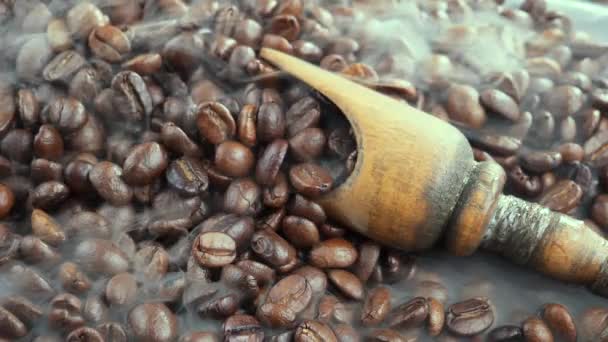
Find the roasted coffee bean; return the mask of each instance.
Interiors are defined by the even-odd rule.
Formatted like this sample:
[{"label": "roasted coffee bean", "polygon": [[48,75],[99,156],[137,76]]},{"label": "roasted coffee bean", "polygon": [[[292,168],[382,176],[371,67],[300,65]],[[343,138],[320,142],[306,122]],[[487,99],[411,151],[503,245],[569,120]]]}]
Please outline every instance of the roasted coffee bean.
[{"label": "roasted coffee bean", "polygon": [[6,338],[10,340],[15,339],[15,340],[23,337],[27,335],[28,330],[24,323],[18,318],[10,312],[4,308],[0,307],[0,326],[2,327],[0,330],[0,335],[2,338]]},{"label": "roasted coffee bean", "polygon": [[552,330],[553,334],[568,342],[575,342],[577,339],[577,333],[576,326],[572,317],[567,308],[560,304],[550,303],[552,304],[545,304],[542,311],[542,317],[545,322]]},{"label": "roasted coffee bean", "polygon": [[608,154],[605,152],[608,145],[608,132],[604,131],[600,131],[594,135],[587,140],[584,145],[585,160],[590,166],[599,168],[604,166],[608,164]]},{"label": "roasted coffee bean", "polygon": [[539,203],[555,211],[566,213],[579,205],[582,198],[583,192],[580,186],[574,182],[569,180],[562,180],[546,191],[539,200]]},{"label": "roasted coffee bean", "polygon": [[15,197],[12,190],[7,186],[3,184],[0,184],[0,218],[5,218],[9,214],[15,203]]},{"label": "roasted coffee bean", "polygon": [[200,134],[212,144],[217,145],[233,137],[236,132],[236,123],[229,110],[222,104],[218,102],[207,102],[200,105],[198,108],[197,124]]},{"label": "roasted coffee bean", "polygon": [[68,97],[59,97],[49,104],[42,116],[43,122],[45,122],[53,125],[63,133],[72,133],[77,131],[85,125],[88,119],[88,115],[86,112],[85,108],[81,102],[74,98]]},{"label": "roasted coffee bean", "polygon": [[485,123],[486,119],[486,115],[485,111],[479,102],[479,93],[472,87],[465,85],[454,85],[449,89],[446,107],[451,119],[473,128],[481,128]]},{"label": "roasted coffee bean", "polygon": [[552,170],[561,164],[562,160],[562,155],[558,152],[552,152],[533,151],[525,154],[520,157],[520,161],[523,168],[532,172],[539,173],[546,172]]},{"label": "roasted coffee bean", "polygon": [[28,163],[31,161],[33,154],[33,138],[31,133],[25,130],[19,129],[14,129],[7,133],[7,135],[3,138],[0,146],[0,150],[4,156],[8,157],[10,160],[23,163]]},{"label": "roasted coffee bean", "polygon": [[421,297],[416,297],[400,305],[392,310],[388,316],[387,319],[388,326],[392,328],[401,327],[408,328],[420,326],[427,318],[429,311],[427,300]]},{"label": "roasted coffee bean", "polygon": [[149,115],[152,111],[153,107],[152,99],[145,83],[141,76],[134,72],[130,71],[122,71],[114,76],[111,86],[114,92],[113,104],[115,109],[127,120],[139,122]]},{"label": "roasted coffee bean", "polygon": [[102,90],[102,85],[99,78],[98,72],[93,68],[89,67],[85,67],[76,72],[69,85],[69,95],[87,104],[93,104],[95,100]]},{"label": "roasted coffee bean", "polygon": [[123,177],[128,184],[137,185],[145,185],[149,184],[162,174],[166,168],[168,163],[168,157],[166,151],[159,143],[152,142],[137,145],[131,149],[124,162],[123,167]]},{"label": "roasted coffee bean", "polygon": [[136,299],[137,291],[137,282],[134,275],[128,273],[119,273],[111,278],[106,285],[105,292],[105,298],[110,306],[127,306],[133,304]]},{"label": "roasted coffee bean", "polygon": [[562,117],[569,116],[575,113],[582,107],[584,100],[583,92],[579,88],[572,86],[565,85],[563,86],[559,86],[543,94],[543,101],[549,111],[560,118]]},{"label": "roasted coffee bean", "polygon": [[93,29],[88,37],[88,45],[92,52],[98,57],[108,62],[113,63],[120,62],[123,58],[123,56],[129,53],[131,49],[131,45],[128,38],[125,33],[115,26],[109,25],[105,25]]},{"label": "roasted coffee bean", "polygon": [[31,223],[32,233],[43,241],[53,246],[57,246],[65,242],[67,238],[65,233],[59,225],[53,218],[43,211],[39,209],[33,209],[31,216]]},{"label": "roasted coffee bean", "polygon": [[50,303],[50,310],[48,314],[48,319],[51,326],[67,332],[84,325],[85,321],[81,315],[82,302],[76,296],[66,293],[62,293],[53,298]]},{"label": "roasted coffee bean", "polygon": [[44,36],[36,36],[26,41],[21,47],[16,58],[15,69],[18,76],[22,79],[32,81],[40,79],[41,74],[48,62],[53,56],[53,50]]},{"label": "roasted coffee bean", "polygon": [[273,208],[282,208],[288,202],[290,194],[290,190],[289,185],[287,178],[283,173],[279,173],[273,185],[264,189],[262,194],[263,198],[263,204],[268,207]]},{"label": "roasted coffee bean", "polygon": [[254,222],[251,217],[241,216],[234,214],[230,214],[220,213],[205,220],[196,230],[200,229],[200,232],[222,232],[236,241],[237,249],[241,251],[245,248],[248,247],[252,236],[254,232]]},{"label": "roasted coffee bean", "polygon": [[490,327],[494,321],[494,313],[491,305],[487,299],[482,297],[477,297],[461,302],[453,304],[448,308],[446,318],[446,326],[450,332],[459,336],[474,336],[484,331]]},{"label": "roasted coffee bean", "polygon": [[108,323],[103,323],[97,326],[97,329],[106,341],[119,342],[128,342],[128,337],[127,333],[122,325],[118,323],[114,322],[106,322]]},{"label": "roasted coffee bean", "polygon": [[375,342],[405,342],[410,340],[408,339],[395,330],[389,329],[376,329],[371,332],[368,336],[366,341]]},{"label": "roasted coffee bean", "polygon": [[260,324],[254,317],[242,314],[237,314],[230,317],[224,322],[223,326],[224,340],[228,342],[235,342],[244,340],[254,342],[260,342],[264,340],[264,333]]},{"label": "roasted coffee bean", "polygon": [[94,212],[84,210],[74,214],[64,223],[64,228],[69,236],[92,237],[109,238],[112,234],[112,227],[110,227],[110,222],[101,215]]},{"label": "roasted coffee bean", "polygon": [[91,274],[97,274],[112,275],[127,271],[129,267],[129,261],[127,255],[122,252],[115,243],[107,240],[97,239],[88,239],[79,243],[74,250],[75,261],[82,266],[84,270]]},{"label": "roasted coffee bean", "polygon": [[445,322],[445,312],[443,303],[438,300],[431,297],[427,299],[429,311],[427,326],[428,334],[431,336],[438,336],[442,332]]},{"label": "roasted coffee bean", "polygon": [[164,146],[171,151],[179,155],[191,157],[200,157],[203,153],[199,146],[193,141],[189,137],[182,129],[171,122],[167,122],[162,125],[160,136]]},{"label": "roasted coffee bean", "polygon": [[288,135],[290,138],[306,128],[316,127],[320,120],[321,113],[319,104],[313,97],[304,97],[292,105],[285,115]]},{"label": "roasted coffee bean", "polygon": [[128,324],[137,340],[158,342],[175,340],[178,335],[179,325],[174,313],[163,304],[157,303],[146,303],[138,305],[129,312],[128,317]]},{"label": "roasted coffee bean", "polygon": [[30,165],[30,175],[32,180],[37,184],[49,181],[55,181],[59,182],[62,181],[63,175],[63,168],[62,164],[44,159],[33,159]]},{"label": "roasted coffee bean", "polygon": [[516,192],[524,196],[529,197],[534,197],[542,192],[542,184],[539,177],[533,175],[529,175],[524,172],[519,165],[509,170],[507,175],[509,183]]},{"label": "roasted coffee bean", "polygon": [[75,51],[71,50],[67,50],[57,55],[47,64],[42,73],[43,77],[46,81],[62,81],[67,83],[76,72],[86,64],[85,58]]},{"label": "roasted coffee bean", "polygon": [[291,15],[278,15],[271,19],[268,32],[273,34],[278,35],[283,37],[289,41],[294,41],[299,37],[301,29],[300,24],[297,18]]},{"label": "roasted coffee bean", "polygon": [[596,197],[591,208],[591,217],[595,223],[603,229],[608,228],[608,195],[603,195],[603,194]]},{"label": "roasted coffee bean", "polygon": [[535,317],[531,317],[522,322],[522,329],[524,337],[527,341],[536,341],[543,342],[545,341],[550,342],[555,340],[549,328],[543,320],[539,318]]},{"label": "roasted coffee bean", "polygon": [[104,302],[99,296],[95,295],[91,295],[86,298],[82,310],[82,316],[89,322],[98,323],[107,320],[109,315],[109,309]]},{"label": "roasted coffee bean", "polygon": [[207,173],[199,160],[189,157],[183,157],[172,162],[167,171],[166,176],[168,183],[178,190],[179,192],[190,196],[205,194],[209,185],[209,181]]},{"label": "roasted coffee bean", "polygon": [[289,174],[290,181],[294,188],[302,194],[311,197],[317,197],[331,190],[333,183],[332,177],[328,171],[324,167],[310,163],[304,163],[302,164],[297,164],[290,169]]},{"label": "roasted coffee bean", "polygon": [[220,267],[232,263],[236,257],[236,243],[229,235],[218,232],[206,232],[198,236],[195,240],[192,247],[192,254],[200,265],[204,267]]},{"label": "roasted coffee bean", "polygon": [[294,341],[299,342],[318,342],[322,341],[327,342],[338,342],[338,338],[336,336],[334,332],[329,326],[322,322],[318,321],[303,321],[297,328],[294,335]]},{"label": "roasted coffee bean", "polygon": [[391,305],[390,301],[391,297],[391,293],[389,289],[385,287],[377,287],[370,291],[368,294],[361,312],[361,322],[367,326],[379,325],[387,316],[391,310]]},{"label": "roasted coffee bean", "polygon": [[132,189],[122,180],[123,170],[117,165],[107,161],[103,161],[95,165],[89,172],[89,180],[99,195],[112,204],[117,205],[125,205],[131,201],[133,194]]},{"label": "roasted coffee bean", "polygon": [[327,287],[327,277],[325,273],[321,270],[315,267],[310,266],[306,265],[294,271],[294,274],[300,275],[306,279],[311,288],[312,292],[315,297],[324,293]]},{"label": "roasted coffee bean", "polygon": [[347,297],[356,300],[362,300],[364,295],[364,290],[363,286],[361,282],[355,275],[350,272],[344,270],[338,269],[328,270],[328,277],[335,287],[336,287]]},{"label": "roasted coffee bean", "polygon": [[489,89],[484,91],[480,95],[480,100],[482,105],[489,111],[496,114],[500,115],[505,118],[514,122],[518,121],[520,117],[521,113],[516,102],[508,95],[504,93],[499,90],[493,89]]},{"label": "roasted coffee bean", "polygon": [[157,281],[163,277],[168,271],[169,259],[169,255],[162,247],[156,246],[146,246],[137,251],[133,258],[133,267],[138,272],[148,281]]},{"label": "roasted coffee bean", "polygon": [[291,275],[284,278],[272,287],[268,293],[265,303],[258,309],[258,316],[263,322],[267,322],[273,326],[282,326],[292,320],[282,321],[288,317],[294,317],[300,314],[310,303],[312,296],[312,290],[306,279],[299,275]]},{"label": "roasted coffee bean", "polygon": [[374,268],[378,263],[380,255],[380,247],[378,244],[370,242],[365,242],[359,246],[358,254],[359,254],[356,262],[354,266],[354,272],[360,280],[364,283],[366,283],[370,277],[372,273]]},{"label": "roasted coffee bean", "polygon": [[93,328],[87,327],[82,327],[76,329],[69,333],[65,340],[68,342],[78,342],[82,341],[93,342],[104,342],[105,340],[103,336],[102,336],[100,332]]},{"label": "roasted coffee bean", "polygon": [[200,58],[199,56],[203,54],[204,46],[203,38],[198,34],[186,31],[180,33],[168,41],[163,48],[162,53],[163,61],[180,74],[185,76],[188,75],[195,70],[200,63]]},{"label": "roasted coffee bean", "polygon": [[12,314],[16,317],[28,327],[35,326],[39,319],[43,318],[43,313],[42,308],[28,300],[27,298],[19,296],[12,296],[2,299],[2,307]]},{"label": "roasted coffee bean", "polygon": [[294,135],[289,141],[290,153],[299,161],[305,162],[313,160],[321,155],[325,146],[326,138],[322,130],[317,128],[307,128]]},{"label": "roasted coffee bean", "polygon": [[30,198],[32,202],[32,206],[36,208],[40,208],[46,210],[55,208],[59,205],[66,200],[69,195],[69,191],[68,187],[64,184],[60,182],[54,181],[50,181],[39,184],[30,194]]},{"label": "roasted coffee bean", "polygon": [[579,144],[571,143],[565,143],[559,147],[559,151],[562,157],[564,163],[570,163],[578,161],[582,161],[584,157],[584,153],[583,148]]},{"label": "roasted coffee bean", "polygon": [[338,238],[336,239],[331,239],[323,241],[312,249],[309,256],[311,265],[321,268],[344,268],[349,267],[354,264],[358,257],[358,253],[354,246],[349,241]]},{"label": "roasted coffee bean", "polygon": [[215,157],[215,165],[219,171],[229,176],[238,177],[246,176],[250,171],[255,161],[255,158],[251,150],[241,143],[234,141],[226,141],[217,146]]},{"label": "roasted coffee bean", "polygon": [[29,89],[20,89],[17,93],[16,108],[22,123],[27,127],[33,126],[39,123],[40,117],[39,117],[41,108],[39,102],[35,96],[34,92]]},{"label": "roasted coffee bean", "polygon": [[26,236],[21,239],[19,247],[19,251],[25,261],[32,264],[49,263],[57,263],[61,258],[61,254],[53,248],[38,238],[31,236]]},{"label": "roasted coffee bean", "polygon": [[313,222],[306,219],[294,216],[288,216],[283,219],[282,226],[282,231],[289,241],[295,246],[301,248],[311,248],[320,242],[319,232],[316,226]]},{"label": "roasted coffee bean", "polygon": [[285,158],[288,148],[288,142],[282,139],[277,139],[268,145],[261,155],[257,162],[256,169],[256,180],[262,185],[270,186],[274,184],[277,176]]},{"label": "roasted coffee bean", "polygon": [[224,197],[224,210],[240,215],[254,215],[260,212],[262,207],[261,198],[261,191],[258,185],[252,180],[247,178],[243,178],[231,182],[226,191]]},{"label": "roasted coffee bean", "polygon": [[58,276],[63,287],[67,291],[73,293],[83,293],[87,291],[91,288],[92,284],[90,280],[84,273],[80,271],[78,265],[72,262],[64,262],[60,267],[58,272]]},{"label": "roasted coffee bean", "polygon": [[293,269],[298,264],[297,253],[294,247],[273,231],[268,229],[258,231],[251,237],[251,250],[255,253],[264,261],[273,266],[280,272],[288,272]]},{"label": "roasted coffee bean", "polygon": [[104,126],[98,118],[92,115],[89,115],[85,125],[73,135],[69,137],[68,144],[68,148],[69,148],[75,151],[84,152],[88,152],[98,154],[103,150],[106,138]]},{"label": "roasted coffee bean", "polygon": [[489,332],[488,337],[489,342],[513,342],[522,340],[524,337],[523,332],[521,328],[517,326],[505,325],[500,327],[496,328]]},{"label": "roasted coffee bean", "polygon": [[108,22],[108,18],[104,15],[98,7],[91,3],[86,2],[84,3],[80,3],[70,8],[66,15],[66,21],[71,34],[76,36],[78,38],[86,38],[95,27],[104,25]]},{"label": "roasted coffee bean", "polygon": [[286,122],[285,115],[280,105],[273,102],[267,102],[260,105],[257,115],[257,124],[256,131],[258,140],[262,142],[267,142],[283,138],[286,128]]},{"label": "roasted coffee bean", "polygon": [[75,160],[69,163],[68,163],[64,171],[64,177],[66,185],[69,187],[70,191],[79,194],[87,194],[91,193],[95,191],[91,182],[89,179],[89,172],[93,169],[94,165],[88,162],[79,160]]}]

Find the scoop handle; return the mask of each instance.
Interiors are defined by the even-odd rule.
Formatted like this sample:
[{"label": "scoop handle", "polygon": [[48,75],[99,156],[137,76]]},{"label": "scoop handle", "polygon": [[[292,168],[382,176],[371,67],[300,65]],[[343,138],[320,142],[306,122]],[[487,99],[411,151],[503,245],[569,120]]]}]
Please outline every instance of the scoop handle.
[{"label": "scoop handle", "polygon": [[568,282],[586,285],[597,294],[608,297],[608,242],[597,233],[588,227],[581,221],[560,213],[554,212],[540,205],[528,202],[512,196],[501,195],[498,200],[498,204],[484,236],[481,247],[487,250],[493,251],[510,259],[515,263],[528,266],[554,278]]}]

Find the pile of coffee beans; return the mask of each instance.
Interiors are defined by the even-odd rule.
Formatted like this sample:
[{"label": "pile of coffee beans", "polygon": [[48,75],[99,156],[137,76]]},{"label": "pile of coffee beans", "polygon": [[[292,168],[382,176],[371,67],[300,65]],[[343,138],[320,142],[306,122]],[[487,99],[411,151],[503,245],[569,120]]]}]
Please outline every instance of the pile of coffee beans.
[{"label": "pile of coffee beans", "polygon": [[[503,7],[500,0],[414,1],[399,5],[392,1],[216,0],[116,0],[110,1],[2,0],[0,8],[0,340],[13,341],[361,341],[578,341],[608,341],[608,308],[592,308],[576,319],[564,305],[550,302],[510,325],[496,326],[496,316],[503,314],[483,288],[472,286],[458,298],[448,297],[448,284],[428,270],[419,270],[415,257],[379,245],[332,222],[314,200],[341,183],[352,172],[357,158],[356,142],[349,125],[334,106],[302,84],[292,81],[257,56],[261,47],[271,47],[314,63],[428,112],[459,127],[471,141],[477,160],[496,160],[509,173],[508,192],[582,219],[600,233],[608,224],[608,172],[608,119],[602,115],[608,107],[608,46],[595,43],[572,27],[568,16],[551,11],[544,0],[528,0],[518,9]],[[490,15],[526,33],[524,58],[514,70],[489,72],[465,50],[481,29],[469,25],[477,15]],[[392,5],[439,29],[429,44],[431,53],[420,58],[405,41],[380,42],[369,34],[367,19],[400,14]]]}]

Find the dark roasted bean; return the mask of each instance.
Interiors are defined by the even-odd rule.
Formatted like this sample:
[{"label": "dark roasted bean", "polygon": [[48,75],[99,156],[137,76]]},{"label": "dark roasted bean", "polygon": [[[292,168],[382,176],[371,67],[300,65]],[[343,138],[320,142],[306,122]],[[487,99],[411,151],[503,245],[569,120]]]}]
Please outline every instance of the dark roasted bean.
[{"label": "dark roasted bean", "polygon": [[387,316],[391,310],[391,305],[390,301],[391,297],[391,293],[389,289],[385,287],[377,287],[369,292],[362,309],[361,318],[362,323],[367,326],[379,325]]},{"label": "dark roasted bean", "polygon": [[553,210],[566,213],[579,205],[583,194],[583,192],[580,186],[574,182],[569,180],[562,180],[549,189],[544,193],[539,201],[539,203]]},{"label": "dark roasted bean", "polygon": [[226,141],[217,146],[215,157],[215,165],[219,171],[229,176],[238,177],[246,176],[250,171],[255,161],[255,157],[250,149],[241,143],[234,141]]},{"label": "dark roasted bean", "polygon": [[253,235],[251,241],[251,247],[254,253],[255,253],[266,262],[277,268],[279,272],[287,272],[293,269],[298,263],[298,261],[295,248],[273,231],[269,230],[260,230]]},{"label": "dark roasted bean", "polygon": [[172,311],[167,308],[164,304],[156,303],[144,303],[137,306],[130,311],[128,315],[128,323],[133,332],[135,338],[142,341],[154,341],[158,342],[167,341],[172,341],[177,338],[179,327],[177,320]]},{"label": "dark roasted bean", "polygon": [[333,180],[328,170],[318,165],[310,163],[305,163],[301,164],[298,164],[292,167],[289,172],[290,183],[301,193],[306,196],[313,197],[319,196],[331,190],[333,184]]},{"label": "dark roasted bean", "polygon": [[387,319],[388,325],[393,328],[400,327],[409,328],[419,326],[426,320],[429,312],[427,300],[421,297],[416,297],[405,303],[400,305],[392,310]]},{"label": "dark roasted bean", "polygon": [[535,317],[531,317],[522,322],[522,329],[524,337],[526,341],[551,342],[555,340],[549,328],[543,320],[539,318]]},{"label": "dark roasted bean", "polygon": [[358,255],[357,251],[353,245],[348,241],[343,239],[338,238],[323,241],[311,250],[309,257],[311,265],[322,268],[345,268],[354,264],[357,259]]},{"label": "dark roasted bean", "polygon": [[482,332],[489,328],[494,321],[494,313],[492,307],[486,298],[475,298],[453,304],[448,308],[446,318],[446,325],[449,331],[460,336],[473,336]]}]

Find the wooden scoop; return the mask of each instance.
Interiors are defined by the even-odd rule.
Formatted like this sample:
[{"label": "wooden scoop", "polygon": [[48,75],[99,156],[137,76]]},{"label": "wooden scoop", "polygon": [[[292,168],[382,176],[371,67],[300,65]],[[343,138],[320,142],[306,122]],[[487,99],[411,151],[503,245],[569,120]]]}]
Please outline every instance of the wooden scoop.
[{"label": "wooden scoop", "polygon": [[608,296],[608,243],[594,231],[585,226],[583,222],[514,197],[501,194],[506,178],[504,170],[494,162],[475,163],[471,147],[465,137],[455,128],[445,122],[403,103],[294,57],[272,49],[262,48],[261,57],[317,90],[335,104],[344,114],[352,126],[356,137],[358,153],[356,164],[352,173],[344,182],[327,195],[318,200],[331,218],[383,244],[409,251],[418,251],[431,248],[443,237],[448,249],[456,255],[469,255],[481,247],[503,255],[522,265],[528,265],[546,274],[565,281],[587,285],[600,294]]}]

